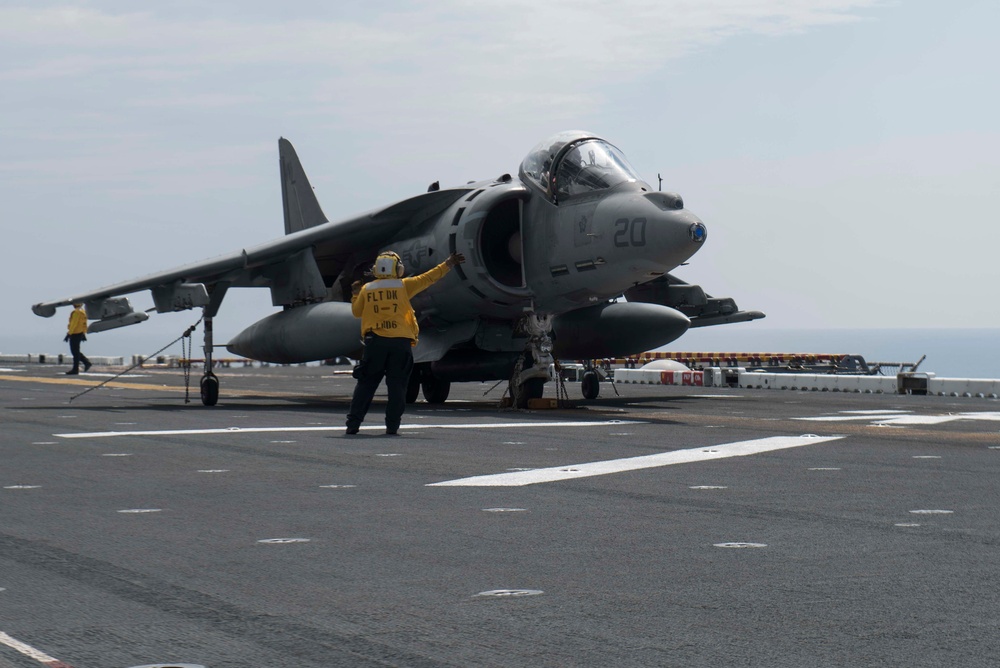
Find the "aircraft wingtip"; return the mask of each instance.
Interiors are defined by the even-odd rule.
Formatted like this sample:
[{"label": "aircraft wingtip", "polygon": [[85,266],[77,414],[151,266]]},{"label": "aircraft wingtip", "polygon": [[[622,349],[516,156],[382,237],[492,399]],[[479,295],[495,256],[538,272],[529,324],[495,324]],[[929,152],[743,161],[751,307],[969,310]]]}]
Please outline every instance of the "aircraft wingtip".
[{"label": "aircraft wingtip", "polygon": [[54,305],[42,303],[39,303],[32,306],[32,311],[37,315],[43,317],[51,317],[56,313],[56,308]]}]

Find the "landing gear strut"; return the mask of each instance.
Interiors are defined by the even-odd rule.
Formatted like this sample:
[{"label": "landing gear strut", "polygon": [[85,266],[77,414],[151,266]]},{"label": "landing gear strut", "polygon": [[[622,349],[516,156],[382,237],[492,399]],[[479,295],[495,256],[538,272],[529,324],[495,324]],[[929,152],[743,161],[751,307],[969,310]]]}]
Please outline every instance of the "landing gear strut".
[{"label": "landing gear strut", "polygon": [[510,391],[513,405],[517,408],[526,408],[529,400],[543,397],[545,383],[554,379],[554,359],[552,355],[553,343],[551,338],[552,324],[552,316],[530,312],[523,317],[522,326],[529,335],[529,337],[524,354],[515,367],[510,383]]},{"label": "landing gear strut", "polygon": [[219,395],[219,380],[212,370],[213,364],[212,360],[213,344],[213,318],[207,315],[204,319],[204,349],[205,369],[200,384],[200,394],[203,405],[208,406],[216,406]]}]

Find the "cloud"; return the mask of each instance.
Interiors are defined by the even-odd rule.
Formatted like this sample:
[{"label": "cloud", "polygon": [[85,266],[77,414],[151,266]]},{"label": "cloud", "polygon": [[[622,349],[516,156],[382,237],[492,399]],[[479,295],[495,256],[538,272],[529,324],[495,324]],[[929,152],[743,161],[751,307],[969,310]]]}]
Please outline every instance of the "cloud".
[{"label": "cloud", "polygon": [[148,97],[131,101],[128,105],[136,107],[153,107],[157,108],[186,107],[206,109],[245,106],[259,104],[263,101],[263,97],[259,95],[232,93],[219,93],[205,92],[179,97],[164,97],[156,98]]},{"label": "cloud", "polygon": [[[184,12],[184,3],[157,3],[123,11],[100,10],[101,3],[0,8],[0,75],[7,103],[0,137],[9,147],[0,169],[21,179],[46,178],[58,182],[116,180],[141,186],[133,172],[155,155],[161,179],[146,186],[159,192],[191,176],[171,173],[172,163],[203,166],[202,153],[207,143],[230,161],[263,131],[301,137],[305,127],[366,136],[366,156],[381,156],[366,168],[373,173],[387,169],[382,156],[395,155],[398,169],[425,159],[430,136],[483,136],[485,128],[504,126],[508,142],[529,145],[548,132],[586,123],[614,106],[613,88],[664,70],[672,61],[740,34],[776,35],[861,19],[874,0],[626,0],[616,3],[593,0],[540,2],[511,0],[500,6],[469,0],[444,0],[367,8],[362,12],[305,3],[292,14],[262,7],[255,13],[221,3],[209,12]],[[52,132],[78,135],[75,141],[51,141]],[[110,145],[96,138],[118,135],[133,137]]]},{"label": "cloud", "polygon": [[515,81],[538,94],[551,87],[571,87],[662,67],[664,63],[739,34],[775,35],[862,19],[861,10],[875,6],[874,0],[816,0],[808,3],[783,0],[626,0],[615,3],[592,0],[542,3],[512,0],[502,6],[464,0],[447,0],[400,11],[373,10],[365,19],[253,19],[237,13],[227,19],[172,17],[169,6],[137,12],[113,13],[86,8],[66,7],[0,9],[0,40],[17,55],[0,72],[2,79],[60,79],[83,76],[158,77],[163,70],[194,74],[243,68],[303,67],[329,73],[333,81],[369,78],[369,90],[382,86],[372,76],[396,78],[415,87],[438,87],[443,80],[485,90],[491,81]]}]

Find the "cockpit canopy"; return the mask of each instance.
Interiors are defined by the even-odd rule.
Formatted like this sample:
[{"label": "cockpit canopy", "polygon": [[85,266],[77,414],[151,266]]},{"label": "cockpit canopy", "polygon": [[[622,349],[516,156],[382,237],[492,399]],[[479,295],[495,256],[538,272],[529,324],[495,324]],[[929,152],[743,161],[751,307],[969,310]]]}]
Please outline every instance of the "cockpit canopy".
[{"label": "cockpit canopy", "polygon": [[580,131],[566,131],[558,134],[538,144],[521,163],[520,176],[522,181],[540,189],[551,199],[557,202],[573,196],[608,189],[625,182],[642,182],[619,149],[604,140],[589,133]]}]

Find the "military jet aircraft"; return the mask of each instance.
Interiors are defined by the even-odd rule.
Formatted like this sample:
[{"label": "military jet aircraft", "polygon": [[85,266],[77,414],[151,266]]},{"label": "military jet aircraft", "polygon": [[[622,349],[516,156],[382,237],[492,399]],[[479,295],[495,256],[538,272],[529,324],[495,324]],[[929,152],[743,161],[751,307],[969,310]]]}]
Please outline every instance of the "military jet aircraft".
[{"label": "military jet aircraft", "polygon": [[[298,363],[344,356],[360,358],[360,327],[350,308],[351,283],[364,278],[381,250],[397,251],[409,273],[420,273],[443,261],[452,252],[462,252],[468,260],[413,300],[421,330],[407,400],[415,402],[421,389],[428,403],[445,402],[452,381],[510,380],[511,395],[518,406],[542,394],[557,359],[589,360],[634,354],[668,344],[690,328],[764,318],[763,312],[739,310],[732,298],[716,298],[670,274],[705,244],[708,230],[675,193],[655,191],[638,176],[619,149],[591,132],[566,131],[537,144],[522,162],[516,179],[509,174],[448,189],[433,183],[426,193],[346,219],[328,222],[291,143],[278,139],[285,236],[268,243],[59,300],[34,304],[33,313],[50,318],[58,307],[84,302],[92,333],[138,323],[149,318],[122,296],[150,289],[156,313],[203,308],[205,368],[201,383],[202,403],[213,406],[219,397],[219,380],[212,371],[213,321],[230,287],[267,287],[277,311],[245,329],[225,345],[232,354],[270,363]],[[597,397],[597,375],[584,376],[583,393],[588,398]]]}]

